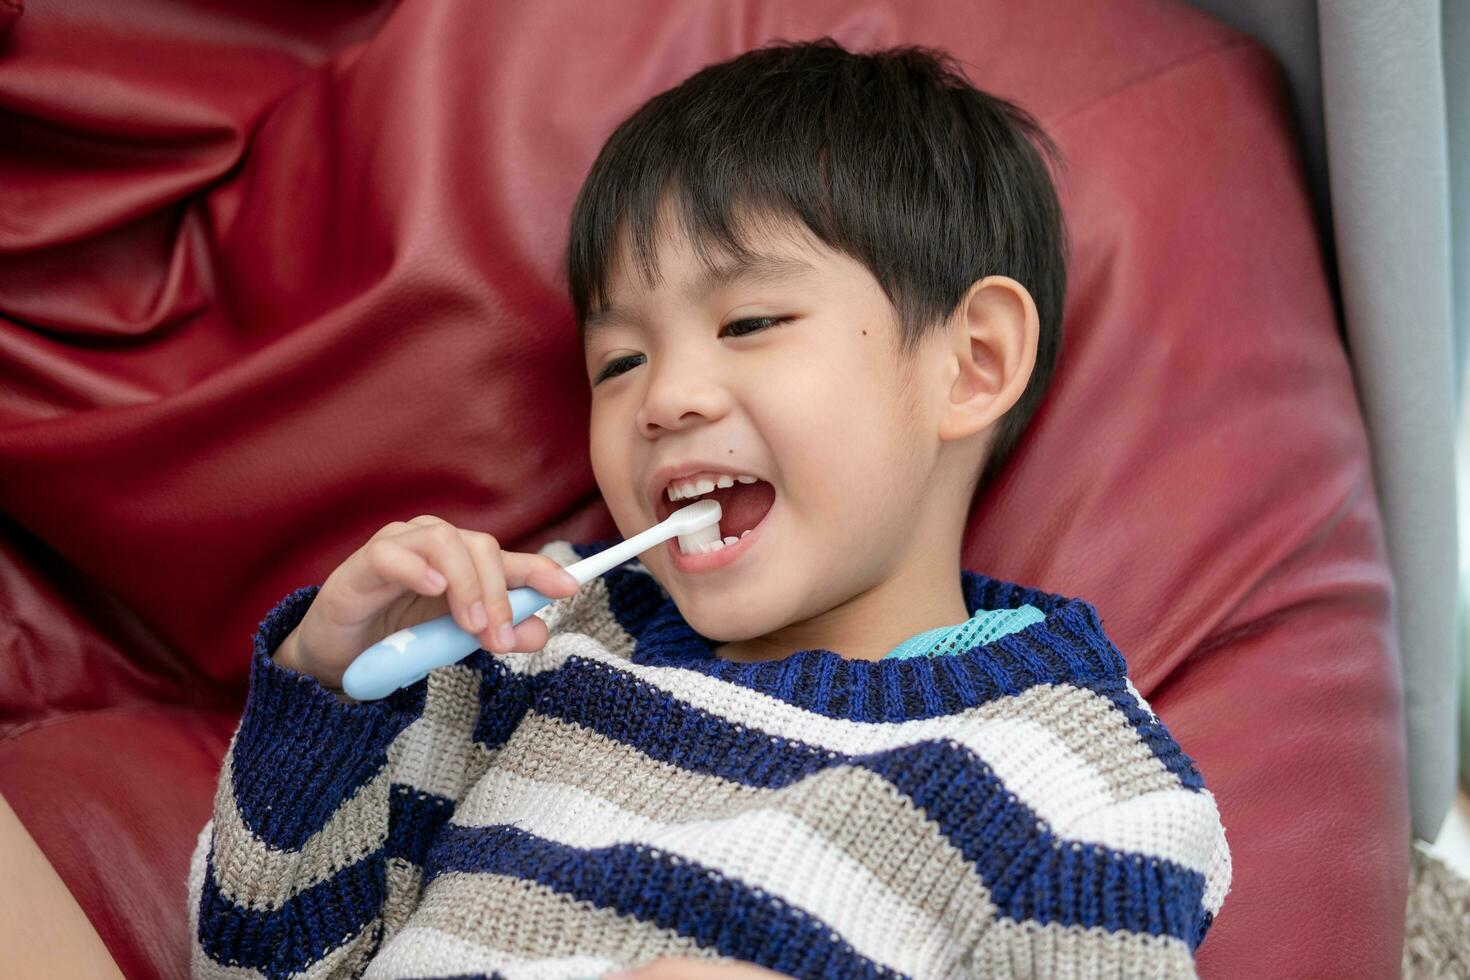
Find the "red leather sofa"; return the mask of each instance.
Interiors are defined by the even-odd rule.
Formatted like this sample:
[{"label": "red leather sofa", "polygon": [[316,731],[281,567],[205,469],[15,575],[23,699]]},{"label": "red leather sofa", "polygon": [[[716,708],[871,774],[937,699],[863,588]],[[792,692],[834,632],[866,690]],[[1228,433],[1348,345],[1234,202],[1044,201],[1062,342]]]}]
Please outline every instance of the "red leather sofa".
[{"label": "red leather sofa", "polygon": [[1032,109],[1071,161],[1060,187],[1074,242],[1064,346],[1052,392],[1004,478],[978,506],[966,534],[966,565],[1094,601],[1138,684],[1216,793],[1235,861],[1233,888],[1198,957],[1205,977],[1396,977],[1409,853],[1401,684],[1391,621],[1392,591],[1366,439],[1278,66],[1258,43],[1181,4],[1143,0],[684,3],[127,1],[0,2],[0,787],[130,976],[186,975],[185,869],[242,702],[250,638],[263,613],[290,588],[320,580],[382,523],[427,512],[492,532],[515,549],[615,533],[586,461],[586,384],[561,270],[569,205],[603,139],[639,103],[701,67],[772,39],[830,35],[852,48],[922,42],[954,52],[977,84]]}]

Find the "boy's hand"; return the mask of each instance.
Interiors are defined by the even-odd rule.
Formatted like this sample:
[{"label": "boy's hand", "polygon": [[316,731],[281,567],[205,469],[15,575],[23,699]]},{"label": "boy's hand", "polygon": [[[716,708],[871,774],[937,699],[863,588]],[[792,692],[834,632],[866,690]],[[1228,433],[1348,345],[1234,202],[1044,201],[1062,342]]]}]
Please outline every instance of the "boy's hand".
[{"label": "boy's hand", "polygon": [[539,650],[548,639],[546,624],[537,616],[529,616],[511,631],[508,589],[528,585],[555,599],[570,596],[579,589],[576,580],[549,556],[502,551],[493,535],[460,529],[435,516],[425,515],[384,526],[328,576],[302,620],[280,645],[273,658],[281,665],[315,677],[326,687],[339,691],[344,671],[361,652],[395,631],[450,613],[459,627],[475,635],[486,650],[498,653]]}]

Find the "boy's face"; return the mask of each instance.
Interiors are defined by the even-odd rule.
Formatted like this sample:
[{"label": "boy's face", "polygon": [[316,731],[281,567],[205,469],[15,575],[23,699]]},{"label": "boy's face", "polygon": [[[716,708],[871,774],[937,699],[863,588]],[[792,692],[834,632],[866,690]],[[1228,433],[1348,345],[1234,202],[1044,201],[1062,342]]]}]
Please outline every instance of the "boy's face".
[{"label": "boy's face", "polygon": [[621,314],[587,330],[584,356],[591,388],[590,448],[595,477],[622,536],[637,534],[699,498],[669,501],[659,470],[695,461],[721,473],[753,475],[771,486],[744,485],[756,513],[771,502],[751,534],[727,552],[678,558],[676,540],[644,552],[640,557],[697,631],[722,643],[753,638],[826,612],[900,574],[920,541],[927,486],[939,451],[937,405],[922,392],[944,382],[931,344],[910,362],[898,356],[896,311],[863,265],[818,243],[804,227],[787,224],[744,240],[761,253],[799,266],[766,277],[745,276],[708,286],[693,247],[667,220],[656,228],[658,284],[650,289],[630,262],[626,234],[610,277],[606,308]]}]

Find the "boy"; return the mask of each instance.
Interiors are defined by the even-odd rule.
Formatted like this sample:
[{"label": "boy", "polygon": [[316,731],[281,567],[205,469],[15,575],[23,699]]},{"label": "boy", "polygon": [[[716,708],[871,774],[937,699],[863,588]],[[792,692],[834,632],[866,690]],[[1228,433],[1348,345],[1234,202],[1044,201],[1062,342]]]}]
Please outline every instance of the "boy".
[{"label": "boy", "polygon": [[[324,581],[289,594],[265,617],[254,643],[250,692],[190,874],[195,973],[202,976],[580,976],[749,977],[1186,976],[1229,887],[1231,861],[1216,807],[1197,770],[1136,692],[1092,605],[958,568],[966,517],[1038,408],[1060,347],[1066,240],[1058,201],[1038,149],[1056,150],[1024,111],[974,90],[942,53],[914,47],[857,55],[828,40],[771,45],[706,69],[650,101],[613,132],[573,209],[567,270],[592,390],[590,445],[596,482],[625,538],[704,494],[722,501],[721,542],[690,555],[671,540],[579,589],[561,567],[610,544],[553,542],[534,555],[502,551],[493,537],[427,515],[385,526]],[[385,634],[449,611],[485,648],[380,701],[357,704],[338,690],[346,665]],[[505,591],[529,584],[557,600],[511,631]]]}]

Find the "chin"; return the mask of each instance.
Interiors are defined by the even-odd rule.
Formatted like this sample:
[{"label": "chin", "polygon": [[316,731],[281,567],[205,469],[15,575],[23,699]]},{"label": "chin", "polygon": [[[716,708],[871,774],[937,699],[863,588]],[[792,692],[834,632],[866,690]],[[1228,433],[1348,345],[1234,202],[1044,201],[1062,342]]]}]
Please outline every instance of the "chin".
[{"label": "chin", "polygon": [[[725,596],[695,593],[686,593],[671,592],[680,613],[689,625],[703,636],[718,643],[727,643],[747,640],[762,636],[780,627],[783,623],[768,619],[769,608],[757,599],[743,600]],[[751,608],[762,609],[767,615],[750,615]]]}]

